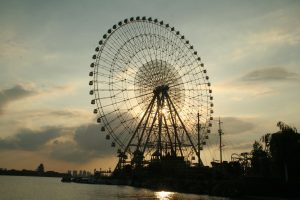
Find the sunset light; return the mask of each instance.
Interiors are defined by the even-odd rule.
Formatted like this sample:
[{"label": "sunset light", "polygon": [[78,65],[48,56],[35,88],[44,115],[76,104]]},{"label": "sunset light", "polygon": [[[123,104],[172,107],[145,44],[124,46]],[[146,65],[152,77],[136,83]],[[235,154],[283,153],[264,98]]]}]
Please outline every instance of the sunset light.
[{"label": "sunset light", "polygon": [[[222,1],[200,0],[51,0],[1,0],[0,15],[0,199],[22,199],[20,195],[26,192],[29,196],[24,195],[24,199],[79,199],[181,199],[215,199],[207,195],[231,197],[253,196],[271,198],[279,196],[284,198],[296,191],[300,197],[300,190],[295,189],[300,183],[300,102],[300,0],[232,0]],[[185,193],[196,194],[191,197]]]},{"label": "sunset light", "polygon": [[155,194],[157,198],[157,199],[162,200],[172,200],[172,197],[174,193],[173,192],[161,191],[159,192],[155,192]]}]

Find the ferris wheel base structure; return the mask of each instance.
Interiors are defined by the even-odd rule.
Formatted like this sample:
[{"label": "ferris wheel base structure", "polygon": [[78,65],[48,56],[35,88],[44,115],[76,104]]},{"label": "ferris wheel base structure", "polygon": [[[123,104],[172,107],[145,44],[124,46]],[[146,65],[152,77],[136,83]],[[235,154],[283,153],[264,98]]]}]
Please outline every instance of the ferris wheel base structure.
[{"label": "ferris wheel base structure", "polygon": [[[136,129],[124,151],[119,153],[119,160],[116,170],[123,169],[126,164],[130,164],[134,168],[139,168],[153,162],[170,161],[184,161],[183,145],[180,141],[177,128],[178,124],[176,124],[174,119],[179,119],[179,123],[183,129],[184,133],[189,140],[189,144],[185,144],[185,148],[187,146],[192,147],[195,152],[200,155],[192,141],[190,135],[185,126],[183,121],[180,116],[169,95],[168,94],[169,89],[170,89],[168,85],[161,85],[156,87],[153,91],[153,97],[149,104]],[[125,152],[127,152],[130,146],[135,147],[135,151],[133,153],[133,157],[130,162],[131,163],[126,162],[127,157]],[[152,146],[155,150],[151,155],[150,161],[144,161],[144,155],[147,148],[150,149]],[[149,144],[149,137],[152,135],[156,135],[157,139],[157,144]],[[132,143],[133,139],[137,136],[139,130],[141,129],[139,138],[137,143]],[[168,110],[171,120],[169,120],[170,124],[168,124],[167,116],[164,109]],[[151,126],[146,134],[146,125],[149,124],[149,118]],[[153,129],[154,123],[158,125],[156,134]],[[203,166],[203,164],[200,157],[198,157],[198,164]],[[168,137],[166,141],[162,140],[163,134]],[[143,144],[142,140],[145,136],[146,140]],[[153,106],[156,105],[156,108]],[[153,116],[151,119],[151,115]]]},{"label": "ferris wheel base structure", "polygon": [[116,23],[105,33],[95,49],[96,53],[92,56],[94,60],[90,66],[92,70],[88,73],[93,79],[88,83],[91,87],[90,94],[94,96],[90,103],[97,106],[93,111],[97,116],[97,122],[101,124],[100,133],[106,133],[106,140],[112,140],[111,146],[117,149],[118,163],[115,169],[115,173],[132,169],[154,168],[171,164],[179,168],[190,166],[193,160],[197,166],[203,166],[200,153],[209,137],[213,110],[213,105],[209,79],[207,72],[197,52],[187,39],[178,31],[167,23],[148,17],[132,17]]}]

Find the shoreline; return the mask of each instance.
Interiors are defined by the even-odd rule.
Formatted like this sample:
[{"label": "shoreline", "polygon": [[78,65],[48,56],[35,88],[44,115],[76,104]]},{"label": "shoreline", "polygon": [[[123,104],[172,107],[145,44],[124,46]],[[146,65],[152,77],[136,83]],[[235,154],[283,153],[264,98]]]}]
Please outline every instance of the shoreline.
[{"label": "shoreline", "polygon": [[70,181],[70,182],[86,184],[99,184],[108,185],[129,186],[137,188],[143,188],[153,190],[163,190],[172,192],[176,192],[190,194],[205,195],[222,197],[250,199],[271,199],[275,198],[278,199],[293,198],[297,199],[300,197],[300,193],[297,189],[298,183],[287,184],[266,182],[255,182],[257,183],[250,182],[244,179],[236,180],[203,180],[195,182],[195,181],[182,180],[181,182],[177,182],[173,180],[173,182],[167,180],[157,179],[151,179],[147,181],[142,181],[138,182],[130,179],[124,180],[119,179],[107,178],[101,180],[85,179],[79,179],[81,178]]}]

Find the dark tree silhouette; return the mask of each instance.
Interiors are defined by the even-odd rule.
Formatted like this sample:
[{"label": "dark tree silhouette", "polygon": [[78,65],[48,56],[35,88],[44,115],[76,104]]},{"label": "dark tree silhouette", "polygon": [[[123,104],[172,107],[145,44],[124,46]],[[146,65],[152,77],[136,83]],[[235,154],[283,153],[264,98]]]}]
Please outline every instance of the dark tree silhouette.
[{"label": "dark tree silhouette", "polygon": [[251,151],[252,155],[251,162],[252,172],[254,175],[261,176],[268,176],[270,171],[270,158],[268,154],[263,148],[262,144],[261,144],[257,141],[255,141],[253,145],[253,150]]},{"label": "dark tree silhouette", "polygon": [[41,165],[40,163],[36,170],[39,174],[43,174],[44,172],[44,166],[42,162]]},{"label": "dark tree silhouette", "polygon": [[270,142],[272,134],[270,133],[268,133],[264,135],[260,138],[261,143],[262,141],[264,145],[264,150],[268,153],[270,153],[269,146],[270,148]]},{"label": "dark tree silhouette", "polygon": [[300,175],[299,171],[300,167],[300,134],[298,133],[296,128],[289,126],[282,122],[278,122],[277,125],[280,129],[280,131],[276,133],[272,134],[270,142],[270,152],[272,157],[272,161],[273,171],[274,175],[279,178],[284,178],[285,182],[295,181],[300,179]]}]

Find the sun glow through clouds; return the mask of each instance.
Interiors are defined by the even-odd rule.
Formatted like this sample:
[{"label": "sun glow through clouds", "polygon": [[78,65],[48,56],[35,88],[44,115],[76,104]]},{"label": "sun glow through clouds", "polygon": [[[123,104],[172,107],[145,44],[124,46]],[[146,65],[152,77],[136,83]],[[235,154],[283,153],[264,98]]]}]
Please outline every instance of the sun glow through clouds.
[{"label": "sun glow through clouds", "polygon": [[172,199],[172,197],[174,193],[173,192],[161,191],[159,192],[155,192],[156,197],[160,200],[165,200]]}]

